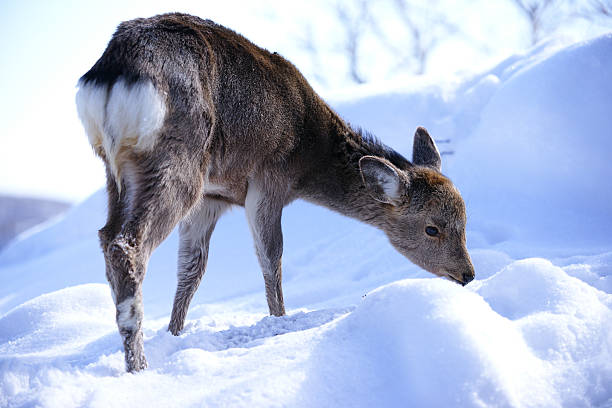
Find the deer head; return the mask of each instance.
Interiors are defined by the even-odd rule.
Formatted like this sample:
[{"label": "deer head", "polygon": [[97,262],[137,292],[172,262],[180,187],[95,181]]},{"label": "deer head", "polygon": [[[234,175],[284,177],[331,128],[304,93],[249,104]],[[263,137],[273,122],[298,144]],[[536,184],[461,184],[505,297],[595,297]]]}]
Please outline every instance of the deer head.
[{"label": "deer head", "polygon": [[393,246],[401,253],[413,262],[433,274],[448,278],[463,285],[474,279],[474,269],[466,247],[465,231],[466,221],[465,205],[459,192],[448,178],[441,174],[441,157],[433,140],[424,128],[418,127],[414,137],[412,165],[405,169],[400,169],[385,159],[373,156],[365,156],[361,158],[359,164],[364,184],[369,195],[382,206],[381,216],[377,221],[378,226],[385,232]]}]

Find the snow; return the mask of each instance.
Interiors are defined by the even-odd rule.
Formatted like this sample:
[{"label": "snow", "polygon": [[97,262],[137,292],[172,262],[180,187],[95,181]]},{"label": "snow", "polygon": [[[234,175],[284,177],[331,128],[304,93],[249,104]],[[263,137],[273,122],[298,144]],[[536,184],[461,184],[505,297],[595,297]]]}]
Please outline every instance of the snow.
[{"label": "snow", "polygon": [[[546,243],[565,253],[567,249],[596,250],[602,251],[612,246],[612,235],[603,226],[609,225],[612,211],[612,191],[609,187],[610,165],[608,157],[602,153],[610,150],[610,130],[612,126],[609,99],[612,87],[606,67],[612,66],[612,37],[608,35],[585,44],[579,44],[560,51],[546,59],[520,70],[502,84],[481,113],[482,118],[470,138],[463,142],[452,169],[455,180],[467,200],[473,203],[469,208],[469,217],[474,228],[487,231],[489,242],[513,237],[522,243],[532,242],[537,246],[542,241],[541,234],[547,234]],[[464,165],[469,157],[470,165]]]},{"label": "snow", "polygon": [[335,95],[331,104],[350,121],[374,132],[386,143],[407,154],[415,127],[423,124],[437,139],[451,139],[438,147],[453,154],[443,156],[443,169],[462,191],[468,210],[468,243],[477,278],[465,288],[427,274],[395,252],[380,231],[301,201],[286,208],[283,216],[284,244],[283,271],[287,317],[268,317],[263,284],[243,209],[235,209],[222,217],[212,237],[208,269],[188,315],[185,330],[176,338],[166,331],[175,287],[177,237],[175,232],[153,254],[144,284],[144,337],[149,369],[137,374],[125,374],[121,339],[115,325],[115,313],[95,232],[104,224],[106,200],[104,191],[99,191],[51,227],[11,244],[0,255],[0,406],[88,407],[139,406],[432,406],[499,407],[612,406],[612,262],[610,164],[605,152],[610,151],[612,35],[560,49],[550,43],[512,57],[480,75],[439,82],[370,85]]}]

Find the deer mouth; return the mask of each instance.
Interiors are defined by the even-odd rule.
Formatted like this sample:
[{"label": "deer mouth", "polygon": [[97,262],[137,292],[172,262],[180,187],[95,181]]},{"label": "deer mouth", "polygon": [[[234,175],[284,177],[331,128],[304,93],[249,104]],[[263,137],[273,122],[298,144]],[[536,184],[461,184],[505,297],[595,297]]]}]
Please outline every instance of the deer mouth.
[{"label": "deer mouth", "polygon": [[445,277],[454,282],[461,285],[462,286],[464,286],[468,283],[459,280],[455,278],[449,274],[447,273],[445,276]]}]

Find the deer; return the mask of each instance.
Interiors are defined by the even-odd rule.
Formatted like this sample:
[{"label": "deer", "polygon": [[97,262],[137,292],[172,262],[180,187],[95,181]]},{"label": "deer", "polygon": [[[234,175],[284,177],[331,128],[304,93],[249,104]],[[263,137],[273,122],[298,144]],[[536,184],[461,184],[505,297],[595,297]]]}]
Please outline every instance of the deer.
[{"label": "deer", "polygon": [[281,219],[284,206],[299,198],[381,229],[397,251],[425,270],[463,285],[474,279],[474,269],[465,243],[466,210],[462,197],[449,179],[441,173],[441,156],[432,137],[423,126],[415,129],[412,163],[368,133],[352,127],[324,102],[294,65],[280,55],[258,47],[239,34],[211,21],[178,12],[121,22],[99,60],[78,80],[76,98],[77,112],[93,150],[105,164],[108,205],[107,223],[97,232],[105,261],[106,275],[116,309],[116,321],[123,343],[127,372],[137,372],[147,367],[142,338],[143,305],[142,285],[150,255],[178,224],[179,237],[177,285],[168,331],[178,336],[184,328],[188,308],[205,272],[211,235],[219,218],[232,206],[243,206],[264,280],[270,316],[284,316],[285,310],[281,283],[283,243]]}]

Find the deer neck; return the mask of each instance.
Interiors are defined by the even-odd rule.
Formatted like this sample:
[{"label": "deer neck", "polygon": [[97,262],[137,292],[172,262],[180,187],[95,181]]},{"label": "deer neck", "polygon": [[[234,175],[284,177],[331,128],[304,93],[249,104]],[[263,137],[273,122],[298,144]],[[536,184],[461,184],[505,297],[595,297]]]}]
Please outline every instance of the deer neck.
[{"label": "deer neck", "polygon": [[328,134],[330,142],[326,151],[322,152],[317,152],[316,167],[311,171],[302,193],[302,198],[363,222],[382,228],[388,217],[389,205],[376,201],[367,193],[359,167],[359,161],[363,156],[372,155],[383,157],[390,155],[394,159],[407,161],[400,155],[369,136],[364,136],[342,123]]}]

